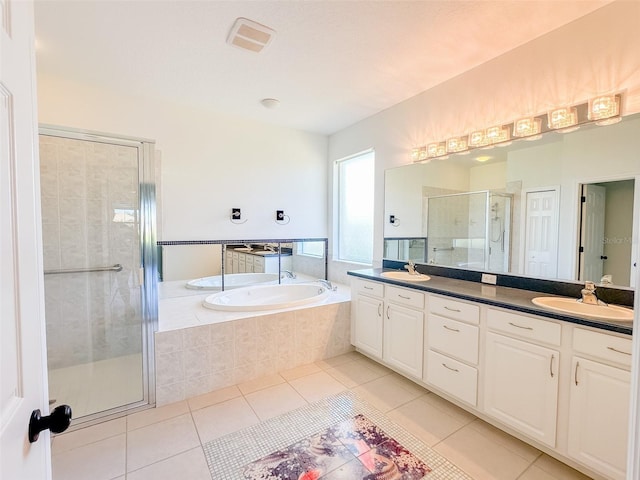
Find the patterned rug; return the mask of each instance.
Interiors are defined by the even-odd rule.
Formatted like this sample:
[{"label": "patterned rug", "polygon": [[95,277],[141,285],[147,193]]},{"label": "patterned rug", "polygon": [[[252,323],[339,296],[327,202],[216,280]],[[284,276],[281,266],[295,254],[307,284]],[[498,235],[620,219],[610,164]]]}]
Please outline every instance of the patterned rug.
[{"label": "patterned rug", "polygon": [[203,446],[213,480],[360,480],[471,480],[471,478],[411,434],[391,421],[352,392],[346,391],[207,443]]}]

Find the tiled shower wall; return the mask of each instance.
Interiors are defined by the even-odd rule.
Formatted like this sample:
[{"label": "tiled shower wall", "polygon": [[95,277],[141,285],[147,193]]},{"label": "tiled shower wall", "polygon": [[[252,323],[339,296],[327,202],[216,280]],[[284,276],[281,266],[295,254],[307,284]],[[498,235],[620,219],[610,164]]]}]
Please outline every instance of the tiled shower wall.
[{"label": "tiled shower wall", "polygon": [[133,147],[40,135],[41,184],[44,260],[44,271],[98,267],[120,264],[124,267],[121,272],[99,272],[45,275],[45,288],[47,341],[49,368],[57,368],[141,352],[140,293],[138,283],[139,250],[138,231],[138,150]]},{"label": "tiled shower wall", "polygon": [[156,373],[156,401],[158,406],[170,403],[218,389],[348,352],[354,349],[350,343],[350,301],[213,324],[155,333]]}]

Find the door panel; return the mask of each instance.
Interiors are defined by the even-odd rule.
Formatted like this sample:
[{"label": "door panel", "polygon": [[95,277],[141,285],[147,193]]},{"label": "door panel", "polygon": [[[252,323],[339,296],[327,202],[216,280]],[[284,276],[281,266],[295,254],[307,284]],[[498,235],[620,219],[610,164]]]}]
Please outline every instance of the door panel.
[{"label": "door panel", "polygon": [[558,190],[549,190],[547,191],[529,192],[526,196],[525,256],[524,273],[532,276],[546,278],[557,278],[558,212]]}]

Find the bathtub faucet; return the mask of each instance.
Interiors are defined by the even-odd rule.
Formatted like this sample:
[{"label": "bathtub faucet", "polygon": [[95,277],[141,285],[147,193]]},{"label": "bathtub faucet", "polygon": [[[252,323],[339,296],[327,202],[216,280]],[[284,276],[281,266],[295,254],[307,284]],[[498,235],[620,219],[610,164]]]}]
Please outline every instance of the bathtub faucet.
[{"label": "bathtub faucet", "polygon": [[331,282],[327,280],[323,279],[318,279],[318,282],[325,286],[328,290],[333,291],[337,291],[337,286],[333,286]]},{"label": "bathtub faucet", "polygon": [[296,274],[290,271],[286,270],[282,270],[283,277],[284,276],[288,278],[294,279],[296,278]]}]

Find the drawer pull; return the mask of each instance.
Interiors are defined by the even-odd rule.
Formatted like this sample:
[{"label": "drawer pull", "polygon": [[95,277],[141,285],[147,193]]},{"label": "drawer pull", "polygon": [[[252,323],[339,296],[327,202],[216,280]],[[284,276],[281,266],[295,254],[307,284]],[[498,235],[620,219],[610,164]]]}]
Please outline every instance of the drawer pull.
[{"label": "drawer pull", "polygon": [[443,366],[449,370],[456,372],[459,372],[459,370],[455,368],[450,367],[444,363],[442,363],[442,367]]},{"label": "drawer pull", "polygon": [[406,300],[410,300],[411,298],[412,297],[405,296],[398,294],[398,298],[399,297]]},{"label": "drawer pull", "polygon": [[451,311],[460,313],[461,311],[461,310],[448,307],[449,306],[444,306],[445,309]]},{"label": "drawer pull", "polygon": [[367,285],[363,286],[363,288],[368,290],[372,290],[375,288],[367,286],[365,286]]},{"label": "drawer pull", "polygon": [[606,348],[614,352],[631,356],[632,355],[631,353],[622,351],[610,346],[608,346]]},{"label": "drawer pull", "polygon": [[555,359],[555,355],[552,355],[550,361],[550,375],[552,379],[554,376],[553,368],[553,364]]},{"label": "drawer pull", "polygon": [[450,331],[457,332],[461,332],[459,331],[461,330],[457,329],[450,327],[446,326],[448,325],[443,325],[443,329],[444,328]]},{"label": "drawer pull", "polygon": [[579,362],[576,362],[576,365],[574,375],[574,380],[576,387],[578,384],[578,374]]},{"label": "drawer pull", "polygon": [[518,325],[511,322],[509,322],[509,326],[510,325],[517,328],[529,330],[533,330],[533,328],[531,327]]}]

